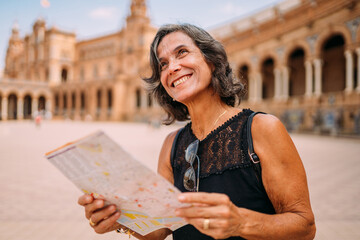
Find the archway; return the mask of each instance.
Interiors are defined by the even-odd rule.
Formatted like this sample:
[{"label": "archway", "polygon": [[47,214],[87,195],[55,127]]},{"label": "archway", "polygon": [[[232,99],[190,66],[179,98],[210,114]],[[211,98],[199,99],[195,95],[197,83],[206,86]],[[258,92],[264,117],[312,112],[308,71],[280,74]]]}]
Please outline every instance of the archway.
[{"label": "archway", "polygon": [[108,115],[112,114],[111,113],[113,103],[112,90],[110,89],[108,89],[107,94],[107,106],[108,104],[107,109],[108,107],[107,111],[108,109]]},{"label": "archway", "polygon": [[67,100],[67,95],[65,92],[63,95],[63,114],[66,114],[67,110],[67,105],[68,107]]},{"label": "archway", "polygon": [[290,71],[289,80],[289,96],[295,96],[304,95],[305,91],[305,67],[304,63],[305,59],[305,53],[303,49],[301,48],[296,48],[290,55],[288,61],[288,66]]},{"label": "archway", "polygon": [[26,95],[24,98],[23,115],[24,119],[31,119],[32,117],[32,99],[30,95]]},{"label": "archway", "polygon": [[17,119],[17,96],[14,94],[10,94],[8,98],[8,119],[10,120]]},{"label": "archway", "polygon": [[140,89],[136,89],[136,106],[138,109],[141,108],[141,90]]},{"label": "archway", "polygon": [[262,94],[263,94],[262,98],[265,99],[269,99],[274,97],[274,90],[275,86],[274,81],[274,60],[271,58],[267,58],[262,64],[261,68],[262,78]]},{"label": "archway", "polygon": [[151,94],[147,94],[147,107],[150,108],[153,106],[153,99]]},{"label": "archway", "polygon": [[342,35],[334,35],[324,42],[322,49],[323,67],[322,90],[322,92],[326,93],[331,92],[337,92],[341,91],[345,89],[345,62],[344,49],[345,41]]},{"label": "archway", "polygon": [[99,116],[101,112],[101,103],[102,93],[100,88],[98,91],[97,89],[97,107],[96,114]]},{"label": "archway", "polygon": [[80,96],[80,108],[81,114],[83,114],[85,110],[85,105],[86,107],[85,103],[86,105],[85,100],[85,94],[83,91]]},{"label": "archway", "polygon": [[242,65],[239,69],[238,75],[241,83],[243,84],[245,89],[245,93],[243,97],[243,99],[247,100],[248,99],[249,85],[249,67],[246,65]]},{"label": "archway", "polygon": [[39,112],[44,111],[45,111],[46,104],[46,100],[44,96],[40,96],[39,99],[38,104],[38,108]]},{"label": "archway", "polygon": [[76,95],[74,91],[71,95],[71,108],[72,114],[74,114],[76,107]]},{"label": "archway", "polygon": [[61,82],[63,82],[63,83],[67,82],[68,78],[68,70],[66,68],[62,68],[61,73]]},{"label": "archway", "polygon": [[59,114],[59,95],[57,92],[54,97],[54,114],[57,115]]}]

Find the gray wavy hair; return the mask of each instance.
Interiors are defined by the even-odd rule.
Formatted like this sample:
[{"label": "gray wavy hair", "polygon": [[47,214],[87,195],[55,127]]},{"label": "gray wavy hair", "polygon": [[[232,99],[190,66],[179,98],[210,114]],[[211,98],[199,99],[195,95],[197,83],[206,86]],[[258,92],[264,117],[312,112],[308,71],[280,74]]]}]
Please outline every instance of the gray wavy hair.
[{"label": "gray wavy hair", "polygon": [[157,54],[157,49],[162,39],[167,35],[174,32],[183,32],[189,36],[200,50],[206,61],[214,66],[214,70],[212,73],[211,85],[217,95],[218,94],[224,103],[230,106],[234,106],[240,104],[242,96],[245,94],[244,85],[237,79],[235,77],[228,61],[227,55],[222,44],[216,40],[207,32],[202,28],[189,24],[167,24],[160,27],[155,36],[150,48],[150,63],[152,74],[149,78],[145,78],[143,79],[146,83],[148,91],[165,111],[167,112],[167,117],[163,122],[168,125],[172,123],[176,120],[181,121],[189,120],[189,113],[187,107],[183,104],[173,100],[162,85],[160,81],[161,70]]}]

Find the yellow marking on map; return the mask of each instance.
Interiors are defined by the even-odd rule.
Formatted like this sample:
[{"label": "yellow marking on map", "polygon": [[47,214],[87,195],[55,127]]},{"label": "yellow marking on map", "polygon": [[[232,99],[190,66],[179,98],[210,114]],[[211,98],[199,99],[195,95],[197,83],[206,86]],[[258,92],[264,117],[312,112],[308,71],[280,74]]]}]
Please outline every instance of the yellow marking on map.
[{"label": "yellow marking on map", "polygon": [[85,190],[86,189],[81,189],[85,194],[89,194],[89,191]]},{"label": "yellow marking on map", "polygon": [[90,177],[88,179],[90,182],[94,179]]},{"label": "yellow marking on map", "polygon": [[109,176],[111,174],[108,172],[104,172],[102,173],[106,176]]},{"label": "yellow marking on map", "polygon": [[141,229],[142,229],[136,222],[135,225]]},{"label": "yellow marking on map", "polygon": [[141,222],[148,227],[149,227],[145,222]]},{"label": "yellow marking on map", "polygon": [[136,219],[136,216],[133,214],[127,213],[123,213],[125,216],[131,219]]},{"label": "yellow marking on map", "polygon": [[148,216],[140,214],[125,213],[123,213],[124,215],[132,219],[141,218],[148,218]]},{"label": "yellow marking on map", "polygon": [[151,223],[156,226],[160,226],[163,225],[159,222],[155,220],[150,220]]},{"label": "yellow marking on map", "polygon": [[98,162],[95,162],[95,165],[100,166],[102,165]]},{"label": "yellow marking on map", "polygon": [[79,144],[77,147],[93,152],[97,152],[101,153],[102,151],[102,146],[99,144]]}]

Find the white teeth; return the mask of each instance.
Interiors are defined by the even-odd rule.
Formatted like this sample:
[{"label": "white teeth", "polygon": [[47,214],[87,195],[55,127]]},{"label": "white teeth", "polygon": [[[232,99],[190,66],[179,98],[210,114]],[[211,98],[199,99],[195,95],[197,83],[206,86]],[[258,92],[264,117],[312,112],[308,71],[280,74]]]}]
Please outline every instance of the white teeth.
[{"label": "white teeth", "polygon": [[184,82],[190,78],[190,76],[185,76],[180,79],[174,82],[173,86],[174,84],[174,88],[175,87]]}]

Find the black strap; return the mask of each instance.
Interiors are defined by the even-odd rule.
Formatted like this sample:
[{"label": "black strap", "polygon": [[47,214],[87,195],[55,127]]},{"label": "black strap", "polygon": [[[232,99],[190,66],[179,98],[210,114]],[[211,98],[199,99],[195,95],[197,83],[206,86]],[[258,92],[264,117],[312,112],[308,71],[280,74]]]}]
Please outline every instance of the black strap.
[{"label": "black strap", "polygon": [[267,114],[263,112],[254,112],[248,117],[247,124],[247,135],[248,149],[250,158],[254,165],[255,171],[255,172],[259,180],[260,182],[261,180],[261,167],[260,160],[258,156],[254,151],[252,136],[251,129],[253,118],[256,114]]},{"label": "black strap", "polygon": [[180,134],[184,128],[185,127],[181,128],[180,128],[177,133],[175,137],[172,145],[170,159],[170,160],[173,167],[173,163],[175,156],[176,150],[176,146],[177,144],[178,138]]}]

